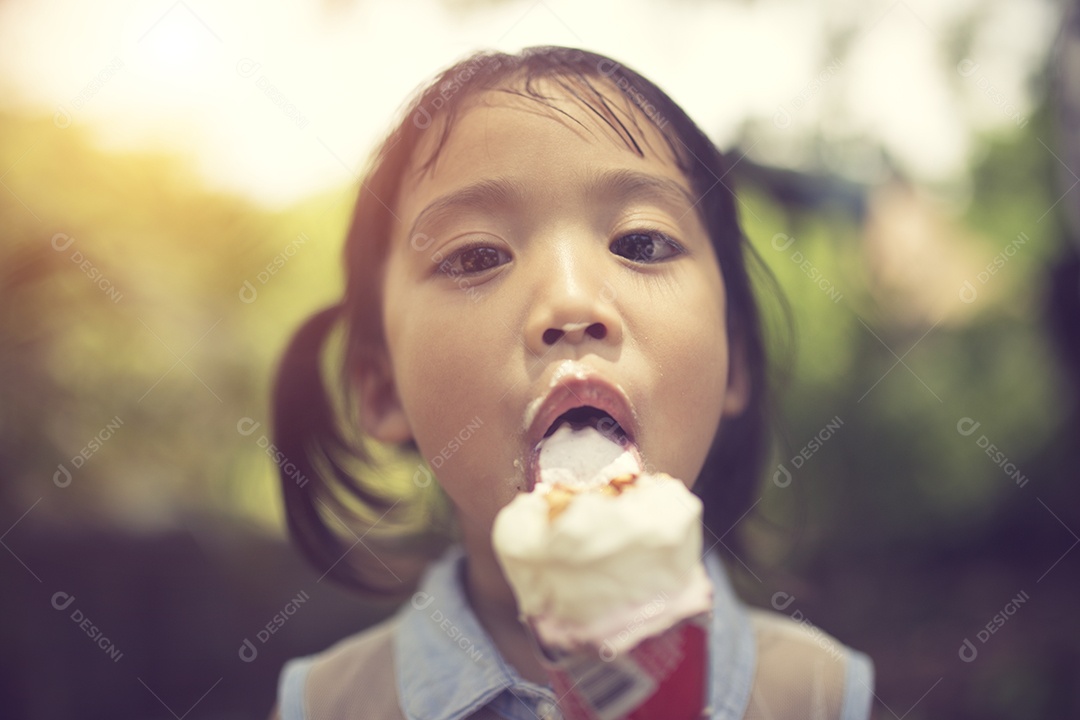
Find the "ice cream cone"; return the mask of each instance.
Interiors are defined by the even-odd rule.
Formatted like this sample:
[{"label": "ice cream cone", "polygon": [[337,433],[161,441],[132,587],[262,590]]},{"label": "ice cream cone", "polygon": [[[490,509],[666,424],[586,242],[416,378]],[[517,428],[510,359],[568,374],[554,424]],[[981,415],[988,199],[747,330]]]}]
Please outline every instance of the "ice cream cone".
[{"label": "ice cream cone", "polygon": [[[575,484],[562,467],[548,475],[558,480],[518,496],[496,517],[493,544],[548,674],[566,720],[661,720],[697,720],[706,706],[709,614],[713,593],[701,560],[701,502],[681,482],[663,474],[641,474],[639,467],[628,473],[624,457],[606,466],[617,469],[604,479],[604,469],[587,468],[588,482]],[[573,456],[574,442],[580,443],[582,456],[611,457],[596,446],[606,440],[590,429],[567,429],[556,437],[559,458]]]}]

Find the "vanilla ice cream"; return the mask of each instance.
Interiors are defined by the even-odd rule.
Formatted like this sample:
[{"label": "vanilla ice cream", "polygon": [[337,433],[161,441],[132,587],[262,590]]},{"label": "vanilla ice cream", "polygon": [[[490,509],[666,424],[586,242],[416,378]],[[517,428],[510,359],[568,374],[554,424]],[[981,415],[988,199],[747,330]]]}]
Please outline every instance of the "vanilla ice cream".
[{"label": "vanilla ice cream", "polygon": [[574,429],[568,424],[563,424],[541,444],[539,462],[540,470],[537,491],[543,494],[557,484],[573,487],[599,487],[620,476],[640,474],[641,470],[640,464],[633,454],[593,427]]}]

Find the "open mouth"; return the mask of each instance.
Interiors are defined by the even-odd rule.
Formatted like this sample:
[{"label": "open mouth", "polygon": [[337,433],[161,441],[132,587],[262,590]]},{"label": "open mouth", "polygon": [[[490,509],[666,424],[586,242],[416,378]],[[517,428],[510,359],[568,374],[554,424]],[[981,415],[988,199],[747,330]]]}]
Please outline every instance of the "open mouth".
[{"label": "open mouth", "polygon": [[[573,373],[566,373],[553,382],[545,395],[528,404],[525,416],[525,478],[527,491],[532,491],[541,477],[539,463],[542,450],[553,443],[560,444],[563,448],[557,455],[570,466],[582,468],[589,458],[617,457],[628,453],[637,465],[641,466],[637,440],[638,417],[624,390],[587,368],[576,366]],[[576,443],[568,445],[553,437],[557,434],[561,436],[573,434]],[[589,441],[579,447],[576,441],[587,437]],[[549,451],[548,460],[553,458]]]},{"label": "open mouth", "polygon": [[558,416],[552,423],[544,434],[545,439],[551,436],[563,425],[568,425],[575,430],[591,427],[612,441],[624,447],[631,444],[629,436],[619,423],[609,412],[596,407],[587,405],[572,408]]},{"label": "open mouth", "polygon": [[638,474],[643,464],[638,449],[627,432],[611,413],[594,406],[585,405],[571,408],[556,416],[534,448],[527,466],[527,490],[532,491],[541,487],[545,493],[555,485],[584,488],[604,485],[618,477]]}]

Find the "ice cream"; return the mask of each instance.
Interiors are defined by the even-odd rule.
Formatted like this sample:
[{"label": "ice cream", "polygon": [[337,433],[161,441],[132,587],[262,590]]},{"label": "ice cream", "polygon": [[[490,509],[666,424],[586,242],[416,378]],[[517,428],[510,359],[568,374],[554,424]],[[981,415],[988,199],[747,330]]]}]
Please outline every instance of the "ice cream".
[{"label": "ice cream", "polygon": [[702,563],[701,502],[683,483],[663,474],[643,474],[637,454],[595,427],[564,424],[540,444],[538,482],[532,492],[520,494],[497,515],[493,532],[493,546],[518,602],[519,609],[542,645],[568,651],[587,647],[602,648],[609,654],[621,653],[686,619],[707,612],[711,606],[711,588]]},{"label": "ice cream", "polygon": [[597,488],[604,485],[614,478],[627,475],[638,475],[641,471],[640,463],[634,454],[599,429],[588,425],[575,429],[568,423],[562,425],[551,435],[542,441],[539,457],[539,481],[536,490],[543,494],[558,485],[576,489]]}]

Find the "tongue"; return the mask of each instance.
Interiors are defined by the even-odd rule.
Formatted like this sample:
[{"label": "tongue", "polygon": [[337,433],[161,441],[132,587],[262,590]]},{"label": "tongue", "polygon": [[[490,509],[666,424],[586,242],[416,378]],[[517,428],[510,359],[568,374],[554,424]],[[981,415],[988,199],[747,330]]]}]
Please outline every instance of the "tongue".
[{"label": "tongue", "polygon": [[602,486],[614,478],[629,474],[638,475],[641,471],[641,466],[635,455],[595,428],[588,426],[575,429],[564,423],[556,432],[542,441],[538,460],[539,470],[538,489],[544,492],[557,483],[569,486],[585,487]]}]

